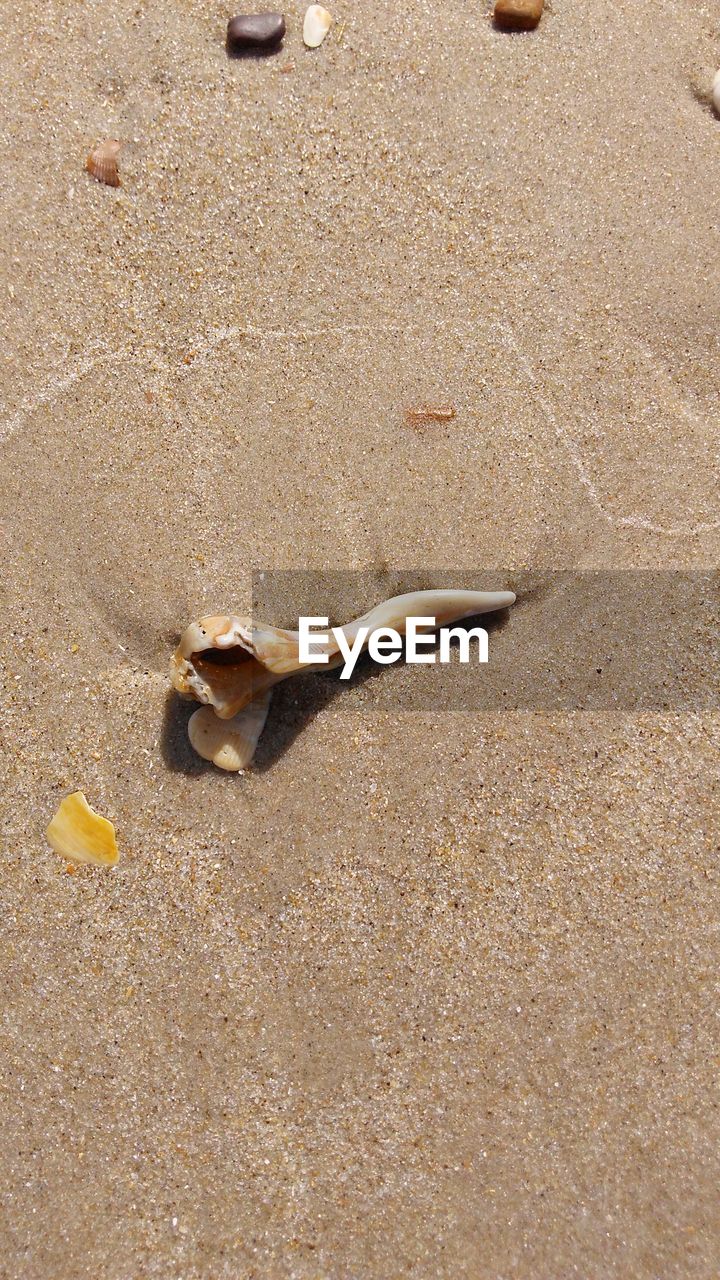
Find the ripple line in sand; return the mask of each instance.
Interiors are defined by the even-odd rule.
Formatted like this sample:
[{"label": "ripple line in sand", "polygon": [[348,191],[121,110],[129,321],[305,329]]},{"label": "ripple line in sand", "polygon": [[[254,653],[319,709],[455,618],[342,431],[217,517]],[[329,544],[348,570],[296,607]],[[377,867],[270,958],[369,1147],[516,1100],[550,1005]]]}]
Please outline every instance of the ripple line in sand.
[{"label": "ripple line in sand", "polygon": [[560,423],[550,402],[541,390],[531,362],[520,347],[510,326],[500,323],[494,326],[515,356],[533,392],[557,438],[562,443],[593,506],[612,527],[631,527],[662,536],[691,537],[720,529],[720,521],[699,523],[691,526],[665,526],[656,524],[639,514],[615,515],[608,510],[596,485],[589,473],[581,451],[574,438]]},{"label": "ripple line in sand", "polygon": [[[512,328],[506,322],[492,325],[515,356],[557,439],[562,443],[593,506],[611,526],[634,528],[661,536],[692,537],[720,529],[720,521],[704,522],[689,526],[667,526],[656,524],[640,514],[616,515],[608,510],[598,489],[588,471],[580,449],[571,434],[561,425],[549,400],[542,392],[531,362],[518,343]],[[85,353],[65,374],[50,376],[39,390],[23,399],[17,410],[0,425],[0,444],[19,430],[27,416],[43,405],[57,400],[79,381],[98,367],[123,363],[152,364],[169,374],[171,367],[155,348],[140,351],[127,347],[92,355]],[[195,339],[196,350],[183,362],[187,370],[200,360],[209,359],[220,346],[233,338],[241,337],[258,340],[283,341],[304,341],[332,336],[363,335],[375,339],[382,333],[409,332],[406,326],[383,326],[379,328],[359,325],[329,326],[316,329],[264,329],[249,324],[216,329],[211,336]]]},{"label": "ripple line in sand", "polygon": [[146,364],[153,363],[157,366],[163,366],[163,372],[168,372],[169,368],[155,350],[142,352],[129,348],[121,348],[115,351],[102,350],[99,354],[79,356],[73,367],[63,374],[49,376],[42,387],[31,396],[24,397],[17,409],[4,421],[0,421],[0,444],[8,439],[21,428],[25,419],[39,408],[60,398],[76,384],[96,369],[100,367],[126,363]]},{"label": "ripple line in sand", "polygon": [[211,336],[204,338],[197,337],[194,341],[189,341],[188,346],[198,348],[184,363],[190,368],[199,361],[210,358],[219,346],[233,338],[242,338],[261,341],[289,341],[301,342],[336,336],[358,335],[374,339],[383,335],[417,331],[398,324],[375,327],[359,325],[347,325],[327,326],[316,329],[264,329],[249,324],[242,326],[232,326],[215,330]]},{"label": "ripple line in sand", "polygon": [[[125,363],[142,365],[153,364],[168,375],[172,367],[156,348],[137,349],[128,346],[112,351],[105,348],[98,354],[90,354],[92,348],[77,357],[76,363],[62,375],[50,375],[35,394],[24,397],[17,409],[0,424],[0,443],[9,438],[20,429],[25,419],[38,408],[57,400],[79,381],[99,367]],[[200,361],[210,358],[219,346],[235,337],[259,340],[304,341],[339,335],[359,334],[374,338],[383,333],[407,331],[401,325],[376,328],[360,325],[332,326],[315,329],[261,329],[251,325],[220,328],[207,338],[197,337],[183,344],[192,350],[192,355],[183,360],[178,372],[183,373]]]}]

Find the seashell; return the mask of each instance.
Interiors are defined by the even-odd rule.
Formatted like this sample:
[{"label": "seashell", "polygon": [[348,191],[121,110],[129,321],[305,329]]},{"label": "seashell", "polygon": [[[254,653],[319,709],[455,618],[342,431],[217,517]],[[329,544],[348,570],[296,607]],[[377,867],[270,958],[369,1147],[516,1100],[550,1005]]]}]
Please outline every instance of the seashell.
[{"label": "seashell", "polygon": [[220,718],[229,720],[256,698],[261,697],[276,683],[300,669],[298,634],[262,625],[254,625],[248,617],[210,616],[190,625],[184,632],[172,661],[172,677],[175,688],[180,692],[214,708]]},{"label": "seashell", "polygon": [[88,156],[85,168],[97,181],[113,187],[121,186],[117,161],[122,144],[116,140],[108,140],[98,145]]},{"label": "seashell", "polygon": [[306,12],[303,25],[303,41],[308,48],[315,48],[320,46],[327,35],[333,20],[332,16],[322,5],[314,4],[309,6]]},{"label": "seashell", "polygon": [[48,841],[54,850],[71,862],[85,862],[103,866],[114,866],[119,857],[113,824],[107,819],[98,814],[90,807],[83,792],[77,790],[62,801],[46,832]]},{"label": "seashell", "polygon": [[716,112],[720,115],[720,70],[718,70],[715,75],[713,81],[711,93],[712,102]]},{"label": "seashell", "polygon": [[257,744],[266,722],[272,693],[268,692],[248,703],[245,708],[230,719],[220,719],[211,706],[201,706],[191,717],[188,724],[188,736],[195,751],[203,758],[212,762],[218,767],[227,771],[238,772],[248,767],[253,759]]},{"label": "seashell", "polygon": [[[189,720],[189,734],[192,745],[204,757],[229,770],[247,768],[266,720],[270,691],[274,685],[300,671],[325,671],[344,662],[338,641],[330,629],[323,645],[314,640],[314,646],[329,656],[326,663],[309,664],[299,662],[299,633],[253,622],[247,617],[209,616],[191,624],[183,634],[171,664],[172,681],[177,691],[206,705]],[[508,607],[516,601],[513,591],[487,592],[452,590],[429,590],[392,597],[340,629],[351,646],[361,628],[390,627],[405,635],[408,616],[434,617],[438,628],[465,618]]]}]

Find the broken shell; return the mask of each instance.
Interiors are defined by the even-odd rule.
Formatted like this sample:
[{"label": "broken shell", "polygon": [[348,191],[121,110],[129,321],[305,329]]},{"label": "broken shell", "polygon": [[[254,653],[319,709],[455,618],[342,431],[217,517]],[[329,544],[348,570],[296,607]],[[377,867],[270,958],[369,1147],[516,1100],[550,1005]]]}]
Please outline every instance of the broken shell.
[{"label": "broken shell", "polygon": [[231,719],[220,719],[211,706],[200,707],[190,718],[188,725],[188,734],[191,745],[200,756],[227,771],[240,772],[250,765],[267,718],[271,697],[269,692],[251,702]]},{"label": "broken shell", "polygon": [[720,70],[718,70],[715,75],[713,81],[711,94],[712,102],[716,112],[720,115]]},{"label": "broken shell", "polygon": [[116,188],[121,185],[119,176],[117,158],[121,149],[121,143],[116,140],[107,140],[99,145],[87,156],[86,169],[97,181]]},{"label": "broken shell", "polygon": [[[271,686],[300,671],[326,671],[344,661],[336,635],[329,629],[324,643],[314,637],[313,646],[327,654],[329,662],[301,663],[299,657],[300,633],[252,623],[248,617],[210,616],[191,624],[184,632],[171,663],[173,686],[181,693],[206,705],[189,720],[188,730],[192,746],[203,756],[228,771],[248,767],[265,723]],[[516,600],[513,591],[485,592],[455,590],[432,590],[404,594],[387,600],[341,629],[348,644],[352,646],[361,628],[375,629],[390,627],[405,635],[408,617],[433,617],[437,628],[473,616],[509,607]]]},{"label": "broken shell", "polygon": [[416,408],[410,408],[406,410],[405,417],[407,424],[412,426],[424,424],[430,422],[443,422],[453,420],[456,416],[456,408],[451,405],[422,405]]},{"label": "broken shell", "polygon": [[[301,663],[299,657],[299,633],[253,622],[250,618],[230,615],[205,617],[190,625],[183,634],[171,664],[173,684],[180,693],[212,706],[221,719],[229,719],[280,681],[299,671],[327,670],[343,661],[338,642],[330,631],[322,651],[329,656],[329,662],[313,664]],[[342,628],[345,638],[352,645],[360,628],[392,627],[404,636],[408,616],[433,616],[438,628],[464,618],[508,607],[516,600],[513,592],[485,592],[447,590],[413,592],[391,598]],[[315,638],[315,649],[322,648]]]},{"label": "broken shell", "polygon": [[315,3],[309,7],[306,12],[303,25],[303,41],[308,48],[315,48],[321,45],[328,33],[333,21],[332,16],[325,8]]},{"label": "broken shell", "polygon": [[71,862],[86,862],[102,866],[116,865],[119,857],[113,824],[92,809],[81,791],[75,791],[62,801],[46,832],[48,841],[54,850]]},{"label": "broken shell", "polygon": [[200,619],[185,630],[172,660],[172,677],[175,688],[180,692],[212,706],[222,719],[229,719],[249,703],[262,695],[276,683],[299,669],[299,634],[261,625],[254,626],[250,618],[231,616],[213,616]]},{"label": "broken shell", "polygon": [[[229,719],[280,681],[299,671],[326,670],[343,661],[338,642],[330,632],[322,651],[328,655],[329,662],[313,664],[301,663],[299,659],[299,633],[252,622],[251,618],[232,616],[208,616],[190,625],[183,634],[171,664],[173,684],[180,693],[213,706],[221,719]],[[391,627],[404,635],[408,616],[433,616],[438,628],[463,618],[507,607],[515,601],[513,592],[487,592],[439,590],[409,593],[389,599],[341,629],[351,645],[361,627]]]}]

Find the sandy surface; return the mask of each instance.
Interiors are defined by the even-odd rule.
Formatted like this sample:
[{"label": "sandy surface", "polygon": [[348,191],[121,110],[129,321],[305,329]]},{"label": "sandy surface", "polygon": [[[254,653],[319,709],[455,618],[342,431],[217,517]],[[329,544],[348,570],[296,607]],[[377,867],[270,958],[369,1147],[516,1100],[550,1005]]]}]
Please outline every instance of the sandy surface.
[{"label": "sandy surface", "polygon": [[[230,8],[202,1],[27,3],[3,9],[2,466],[2,968],[0,1146],[0,1276],[9,1280],[363,1278],[710,1280],[720,1273],[717,978],[720,719],[714,714],[424,714],[372,705],[371,681],[333,697],[308,678],[276,705],[257,772],[239,779],[194,766],[168,695],[167,661],[179,629],[200,612],[248,609],[254,569],[484,569],[503,587],[517,571],[573,567],[704,568],[718,563],[718,339],[720,124],[700,98],[720,60],[720,6],[695,0],[554,0],[534,36],[497,33],[480,3],[333,4],[339,23],[320,51],[301,47],[302,7],[290,6],[284,51],[266,60],[229,61],[222,45]],[[60,797],[76,787],[116,823],[123,857],[116,871],[67,870],[42,837]],[[122,189],[101,188],[82,171],[88,148],[106,136],[123,138]],[[425,401],[455,404],[455,420],[411,430],[403,411]]]}]

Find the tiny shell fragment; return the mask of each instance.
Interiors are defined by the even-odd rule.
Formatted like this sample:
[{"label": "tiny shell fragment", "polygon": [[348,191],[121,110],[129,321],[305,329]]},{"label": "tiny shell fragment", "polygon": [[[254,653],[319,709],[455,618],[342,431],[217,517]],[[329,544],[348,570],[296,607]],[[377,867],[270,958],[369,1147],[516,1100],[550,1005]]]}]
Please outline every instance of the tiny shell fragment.
[{"label": "tiny shell fragment", "polygon": [[315,48],[320,46],[325,38],[333,21],[332,16],[322,5],[313,4],[307,9],[304,20],[303,29],[303,39],[306,46],[310,48]]},{"label": "tiny shell fragment", "polygon": [[436,406],[422,405],[415,408],[406,409],[405,417],[407,424],[411,426],[421,425],[427,422],[443,422],[453,420],[456,415],[455,407],[451,405],[440,405]]},{"label": "tiny shell fragment", "polygon": [[121,149],[121,143],[116,140],[107,140],[95,148],[88,156],[86,163],[86,169],[97,181],[113,187],[121,186],[118,169],[117,158]]},{"label": "tiny shell fragment", "polygon": [[544,0],[496,0],[493,15],[496,24],[504,29],[519,31],[535,29],[540,21],[544,5]]},{"label": "tiny shell fragment", "polygon": [[85,862],[101,866],[114,866],[119,857],[113,824],[92,809],[81,791],[76,791],[63,800],[47,829],[47,839],[54,850],[70,862]]}]

